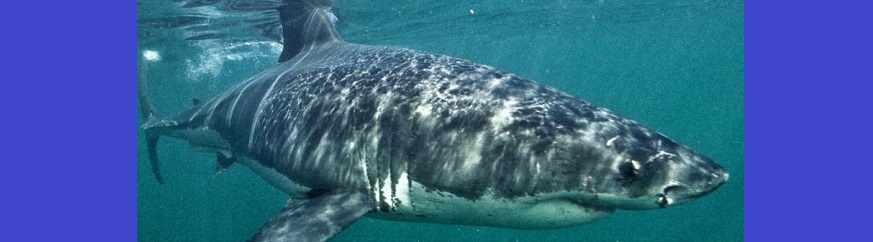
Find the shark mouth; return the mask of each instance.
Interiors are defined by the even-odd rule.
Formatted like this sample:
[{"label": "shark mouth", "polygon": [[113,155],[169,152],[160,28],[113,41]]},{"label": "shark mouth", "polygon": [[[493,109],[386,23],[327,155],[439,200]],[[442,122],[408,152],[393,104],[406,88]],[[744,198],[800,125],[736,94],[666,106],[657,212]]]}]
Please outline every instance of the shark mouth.
[{"label": "shark mouth", "polygon": [[695,198],[701,197],[715,190],[713,189],[701,192],[697,191],[686,185],[671,185],[664,188],[663,193],[657,195],[656,204],[661,208],[665,208],[666,206],[674,204],[678,202],[689,200]]}]

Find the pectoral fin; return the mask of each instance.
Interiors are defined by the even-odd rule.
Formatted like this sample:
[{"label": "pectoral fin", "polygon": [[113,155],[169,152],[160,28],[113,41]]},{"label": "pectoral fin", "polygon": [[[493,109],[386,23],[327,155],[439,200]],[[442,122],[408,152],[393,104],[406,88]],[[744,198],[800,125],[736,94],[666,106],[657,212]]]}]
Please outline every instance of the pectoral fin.
[{"label": "pectoral fin", "polygon": [[306,199],[292,199],[287,202],[280,211],[263,226],[249,241],[254,242],[272,242],[305,241],[312,242],[325,241],[344,229],[373,208],[365,192],[337,191],[331,191],[318,197]]}]

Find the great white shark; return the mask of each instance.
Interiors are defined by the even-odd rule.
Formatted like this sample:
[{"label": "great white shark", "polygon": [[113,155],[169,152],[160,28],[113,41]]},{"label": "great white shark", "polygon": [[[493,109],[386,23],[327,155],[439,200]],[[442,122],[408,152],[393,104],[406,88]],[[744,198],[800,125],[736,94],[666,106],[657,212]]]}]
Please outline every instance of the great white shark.
[{"label": "great white shark", "polygon": [[354,44],[343,41],[335,29],[330,0],[294,0],[278,5],[284,44],[279,64],[235,85],[221,94],[179,113],[159,118],[149,99],[146,84],[140,79],[138,95],[144,121],[148,155],[157,181],[163,183],[156,154],[158,137],[167,136],[187,140],[194,149],[217,154],[217,171],[239,162],[291,197],[281,210],[252,236],[251,241],[326,241],[362,216],[391,220],[529,229],[562,228],[602,219],[618,209],[631,210],[666,208],[697,198],[714,191],[728,179],[728,174],[719,164],[653,130],[613,112],[534,81],[488,66],[452,57],[408,49]]}]

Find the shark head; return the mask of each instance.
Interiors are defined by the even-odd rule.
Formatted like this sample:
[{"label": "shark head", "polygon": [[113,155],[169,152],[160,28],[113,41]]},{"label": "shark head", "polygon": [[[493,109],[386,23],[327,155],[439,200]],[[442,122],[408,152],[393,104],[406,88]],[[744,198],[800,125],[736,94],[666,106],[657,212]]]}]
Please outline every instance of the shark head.
[{"label": "shark head", "polygon": [[653,209],[669,207],[703,196],[715,190],[728,180],[729,175],[724,168],[710,159],[658,133],[650,133],[646,135],[623,137],[617,136],[607,141],[608,145],[600,156],[603,164],[610,164],[600,173],[587,173],[593,184],[585,184],[578,190],[594,206],[631,210]]}]

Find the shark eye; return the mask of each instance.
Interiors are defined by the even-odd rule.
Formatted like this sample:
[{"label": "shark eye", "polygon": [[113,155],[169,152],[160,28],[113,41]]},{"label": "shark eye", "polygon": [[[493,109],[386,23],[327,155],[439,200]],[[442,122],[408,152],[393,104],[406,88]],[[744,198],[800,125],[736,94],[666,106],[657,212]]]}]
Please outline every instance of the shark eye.
[{"label": "shark eye", "polygon": [[634,160],[627,160],[627,161],[620,164],[618,168],[620,173],[623,177],[630,178],[634,178],[638,176],[639,176],[639,172],[640,166],[639,162],[638,162]]}]

